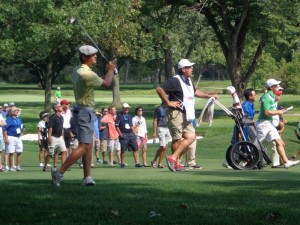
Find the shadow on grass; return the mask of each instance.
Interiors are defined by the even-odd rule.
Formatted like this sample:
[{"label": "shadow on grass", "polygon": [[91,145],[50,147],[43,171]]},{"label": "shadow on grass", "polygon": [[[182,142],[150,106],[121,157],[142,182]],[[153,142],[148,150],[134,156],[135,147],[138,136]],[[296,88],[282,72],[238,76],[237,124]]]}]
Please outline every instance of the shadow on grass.
[{"label": "shadow on grass", "polygon": [[[300,180],[278,179],[278,177],[284,177],[285,172],[273,172],[267,171],[254,174],[235,171],[224,171],[199,171],[189,173],[187,177],[183,174],[170,173],[167,179],[142,179],[138,180],[128,179],[122,179],[118,180],[110,179],[97,180],[97,185],[92,187],[82,187],[79,180],[64,180],[60,189],[52,187],[50,179],[35,180],[33,179],[1,180],[0,190],[2,206],[0,220],[0,224],[232,224],[298,224],[298,206],[300,202],[298,189]],[[291,171],[288,177],[295,177]],[[154,216],[149,212],[154,211]],[[198,177],[191,179],[194,175]],[[222,177],[221,181],[217,177]],[[228,180],[223,179],[228,176]]]}]

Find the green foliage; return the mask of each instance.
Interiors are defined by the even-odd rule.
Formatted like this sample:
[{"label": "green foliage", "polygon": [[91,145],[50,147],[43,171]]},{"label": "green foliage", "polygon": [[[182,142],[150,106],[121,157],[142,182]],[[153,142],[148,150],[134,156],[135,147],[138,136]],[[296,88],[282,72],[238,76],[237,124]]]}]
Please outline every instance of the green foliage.
[{"label": "green foliage", "polygon": [[255,88],[256,89],[264,90],[266,80],[271,78],[274,77],[275,72],[278,70],[278,66],[275,60],[271,55],[270,53],[263,52],[261,59],[259,60],[257,68],[251,78],[248,86],[251,85],[251,87]]},{"label": "green foliage", "polygon": [[300,69],[299,52],[298,52],[296,53],[295,53],[292,61],[287,63],[283,61],[279,69],[276,74],[283,84],[281,85],[284,87],[285,91],[285,93],[295,94],[299,94],[300,92],[300,78],[299,73]]}]

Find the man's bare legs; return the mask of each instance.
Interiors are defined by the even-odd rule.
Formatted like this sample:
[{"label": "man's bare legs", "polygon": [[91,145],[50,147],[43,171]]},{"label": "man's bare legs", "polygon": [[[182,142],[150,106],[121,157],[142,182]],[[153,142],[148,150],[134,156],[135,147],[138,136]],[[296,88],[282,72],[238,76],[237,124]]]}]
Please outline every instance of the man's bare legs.
[{"label": "man's bare legs", "polygon": [[79,144],[77,148],[73,151],[72,152],[62,165],[59,170],[60,174],[64,174],[67,169],[72,166],[75,162],[82,157],[82,159],[84,167],[83,166],[84,172],[84,177],[86,177],[90,176],[91,166],[92,153],[93,143],[91,142],[90,144],[80,143]]}]

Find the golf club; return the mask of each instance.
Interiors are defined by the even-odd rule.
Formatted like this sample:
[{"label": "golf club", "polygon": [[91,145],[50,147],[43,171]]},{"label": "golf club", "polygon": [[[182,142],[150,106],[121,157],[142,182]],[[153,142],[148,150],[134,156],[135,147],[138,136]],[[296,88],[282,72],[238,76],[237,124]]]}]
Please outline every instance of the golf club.
[{"label": "golf club", "polygon": [[[86,36],[87,36],[97,49],[101,55],[103,59],[105,59],[106,62],[110,62],[109,61],[105,56],[98,46],[91,37],[86,30],[82,25],[79,20],[73,17],[70,20],[71,25],[73,23],[75,22],[73,21],[76,21],[78,25],[84,32]],[[118,74],[118,72],[117,67],[116,69],[115,67],[114,74]]]}]

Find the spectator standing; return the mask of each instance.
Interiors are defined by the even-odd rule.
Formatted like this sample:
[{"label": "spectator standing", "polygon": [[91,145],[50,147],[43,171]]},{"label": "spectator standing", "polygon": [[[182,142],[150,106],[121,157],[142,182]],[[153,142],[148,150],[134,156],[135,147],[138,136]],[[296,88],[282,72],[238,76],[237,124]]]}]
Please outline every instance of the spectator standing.
[{"label": "spectator standing", "polygon": [[[14,106],[13,105],[10,109],[10,116],[6,120],[6,125],[3,130],[4,137],[4,141],[6,145],[6,150],[9,155],[9,163],[10,167],[9,170],[12,171],[22,171],[21,164],[21,157],[23,150],[23,144],[20,136],[24,129],[24,126],[22,120],[18,116],[20,109]],[[16,170],[14,167],[14,153],[18,154],[17,155],[16,159],[17,163]]]},{"label": "spectator standing", "polygon": [[138,152],[139,154],[139,150],[142,149],[142,155],[143,165],[144,167],[148,167],[147,161],[146,156],[147,158],[147,139],[148,141],[147,132],[146,119],[142,116],[143,114],[143,110],[142,106],[137,106],[135,109],[135,115],[132,120],[133,126],[135,128],[137,128],[137,133],[135,134],[137,139],[137,144]]},{"label": "spectator standing", "polygon": [[[95,115],[96,119],[94,122],[94,135],[93,148],[95,152],[96,160],[98,163],[99,159],[100,143],[100,134],[99,125],[101,124],[99,120],[100,116],[101,118],[101,113],[97,111],[95,111]],[[92,157],[92,163],[91,167],[94,167],[93,160],[93,155]]]},{"label": "spectator standing", "polygon": [[120,149],[119,134],[115,125],[116,115],[116,109],[114,106],[110,106],[108,109],[108,113],[105,115],[103,117],[101,121],[102,124],[106,124],[106,134],[107,146],[109,154],[109,161],[110,165],[113,165],[117,163],[117,162],[114,161],[113,154],[115,150],[117,158],[119,164],[121,165],[121,156]]},{"label": "spectator standing", "polygon": [[190,79],[193,73],[193,63],[186,59],[181,59],[178,64],[178,74],[167,81],[156,89],[157,92],[160,97],[169,107],[168,112],[168,125],[172,138],[172,154],[167,157],[167,161],[169,169],[172,172],[185,170],[185,168],[181,166],[179,162],[179,158],[187,151],[188,146],[194,142],[196,137],[195,130],[192,125],[192,120],[195,119],[195,97],[206,98],[214,97],[217,98],[217,96],[207,94],[196,89]]},{"label": "spectator standing", "polygon": [[9,110],[8,105],[9,104],[5,103],[3,105],[2,114],[3,118],[6,118]]},{"label": "spectator standing", "polygon": [[45,163],[47,166],[50,159],[50,156],[54,157],[54,163],[53,167],[57,167],[58,154],[61,154],[61,164],[65,163],[67,152],[67,150],[65,145],[64,136],[63,124],[64,120],[61,114],[62,112],[62,107],[60,103],[57,103],[53,105],[54,114],[50,116],[49,121],[48,136],[49,150],[49,154],[46,158]]},{"label": "spectator standing", "polygon": [[39,154],[39,166],[42,167],[43,167],[43,171],[45,172],[47,171],[47,167],[51,165],[43,164],[43,157],[45,162],[46,160],[46,158],[49,153],[48,150],[48,116],[50,114],[44,111],[43,111],[39,113],[40,120],[37,125],[38,131],[38,136]]},{"label": "spectator standing", "polygon": [[153,122],[153,139],[155,140],[158,135],[159,139],[159,143],[160,147],[157,150],[154,158],[151,162],[152,167],[156,169],[156,162],[159,158],[157,168],[164,168],[162,162],[164,158],[168,143],[170,142],[172,138],[170,134],[169,130],[167,126],[167,106],[165,102],[161,102],[163,103],[158,107],[155,110]]},{"label": "spectator standing", "polygon": [[71,125],[71,121],[72,113],[70,109],[70,103],[69,101],[64,99],[60,103],[62,107],[62,109],[61,116],[62,116],[64,120],[63,120],[64,138],[65,143],[67,150],[67,155],[70,155],[72,150],[70,146],[72,138],[71,135],[71,129],[70,131]]},{"label": "spectator standing", "polygon": [[54,169],[52,172],[52,179],[54,186],[59,187],[65,171],[83,156],[84,177],[82,185],[87,186],[96,184],[94,180],[91,177],[91,156],[93,149],[94,122],[95,118],[94,113],[95,102],[94,97],[94,87],[108,87],[111,85],[114,69],[115,71],[115,67],[110,61],[106,66],[106,70],[107,72],[104,80],[94,73],[91,68],[97,61],[97,49],[89,45],[84,45],[79,48],[79,54],[81,65],[74,70],[72,76],[73,87],[76,101],[76,106],[73,110],[73,118],[74,116],[77,129],[77,137],[79,144],[75,151],[72,152],[60,169]]},{"label": "spectator standing", "polygon": [[2,114],[0,114],[0,172],[7,172],[7,170],[3,167],[2,162],[2,152],[4,152],[3,150],[5,149],[5,145],[3,135],[3,131],[2,126],[3,128],[6,124],[5,117],[2,116]]},{"label": "spectator standing", "polygon": [[105,107],[103,107],[102,110],[102,114],[98,119],[99,125],[99,129],[100,147],[100,151],[102,156],[102,160],[99,159],[99,154],[97,157],[97,162],[99,163],[108,164],[107,160],[105,155],[107,151],[107,139],[106,141],[107,126],[106,124],[101,122],[103,117],[108,114],[108,109]]},{"label": "spectator standing", "polygon": [[57,87],[57,89],[54,94],[55,101],[56,103],[60,103],[60,100],[62,96],[61,94],[61,90],[60,87]]},{"label": "spectator standing", "polygon": [[144,167],[139,163],[139,154],[137,150],[136,136],[133,132],[133,127],[131,114],[130,116],[129,111],[130,106],[126,103],[123,104],[122,112],[121,112],[117,115],[116,122],[116,127],[119,134],[119,139],[121,147],[121,168],[125,168],[125,164],[124,160],[125,156],[125,152],[126,150],[131,151],[133,151],[133,156],[135,163],[135,167],[138,168]]}]

